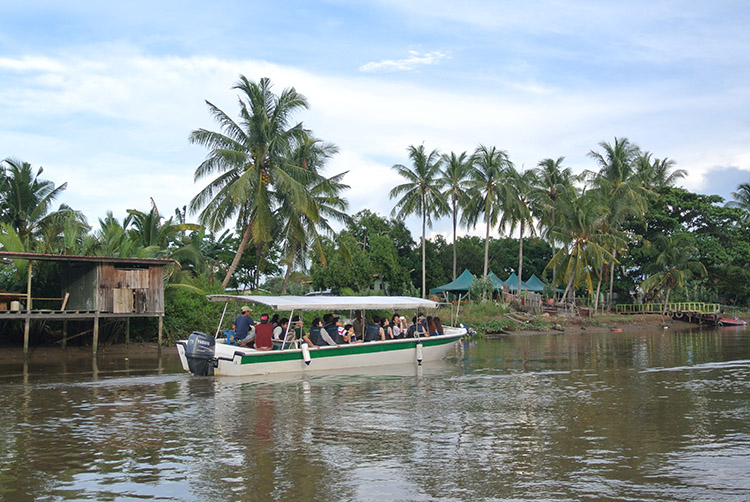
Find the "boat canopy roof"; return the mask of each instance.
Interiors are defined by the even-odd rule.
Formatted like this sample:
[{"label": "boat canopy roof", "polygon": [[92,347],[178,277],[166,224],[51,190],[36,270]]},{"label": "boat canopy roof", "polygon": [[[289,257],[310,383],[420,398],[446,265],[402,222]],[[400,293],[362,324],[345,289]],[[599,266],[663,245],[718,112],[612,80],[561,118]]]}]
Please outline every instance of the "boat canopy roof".
[{"label": "boat canopy roof", "polygon": [[223,302],[227,301],[254,303],[265,305],[274,310],[279,311],[306,310],[333,310],[337,309],[360,310],[409,309],[433,309],[438,307],[439,303],[429,300],[411,297],[395,296],[273,296],[251,295],[219,295],[207,295],[208,301]]}]

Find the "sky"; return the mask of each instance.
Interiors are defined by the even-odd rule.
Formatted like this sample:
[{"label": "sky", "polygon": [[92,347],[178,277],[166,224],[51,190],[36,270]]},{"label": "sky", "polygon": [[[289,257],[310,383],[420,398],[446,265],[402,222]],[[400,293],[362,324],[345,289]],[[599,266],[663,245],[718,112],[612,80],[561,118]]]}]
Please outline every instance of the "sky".
[{"label": "sky", "polygon": [[[44,169],[41,177],[68,186],[59,200],[83,212],[95,228],[109,210],[121,219],[128,209],[149,210],[153,198],[161,214],[170,215],[190,201],[209,180],[192,176],[208,151],[187,141],[190,132],[200,128],[220,130],[207,109],[206,99],[236,118],[238,93],[232,88],[242,74],[251,80],[270,78],[277,93],[290,86],[307,97],[311,107],[294,117],[321,139],[336,144],[341,152],[328,164],[327,176],[345,171],[350,214],[365,208],[388,217],[395,203],[387,194],[400,180],[391,166],[408,163],[407,146],[423,144],[442,153],[472,151],[481,144],[504,149],[517,168],[529,169],[545,158],[565,157],[565,164],[576,172],[597,168],[587,153],[624,136],[658,158],[668,157],[689,174],[679,184],[690,190],[729,198],[740,183],[750,181],[750,5],[744,1],[508,1],[366,1],[132,0],[127,2],[0,0],[0,158],[17,158]],[[448,218],[435,222],[431,232],[449,236],[451,224]],[[419,220],[410,217],[406,222],[416,239],[420,232]],[[483,235],[481,228],[460,231]]]}]

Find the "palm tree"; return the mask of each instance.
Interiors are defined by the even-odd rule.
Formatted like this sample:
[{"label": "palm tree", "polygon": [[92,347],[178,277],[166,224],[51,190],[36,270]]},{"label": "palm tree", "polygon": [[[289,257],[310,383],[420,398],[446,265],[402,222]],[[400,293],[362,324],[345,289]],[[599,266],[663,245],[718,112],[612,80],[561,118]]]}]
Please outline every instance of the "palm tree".
[{"label": "palm tree", "polygon": [[[33,251],[38,239],[43,247],[41,251],[49,251],[49,242],[42,242],[44,227],[54,225],[61,229],[64,220],[69,219],[76,221],[83,227],[87,224],[82,214],[63,204],[57,211],[50,211],[54,200],[68,187],[66,182],[56,188],[54,182],[39,178],[44,171],[41,167],[35,172],[29,163],[9,158],[1,162],[0,183],[0,222],[9,224],[15,231],[26,251]],[[53,237],[48,233],[45,240]]]},{"label": "palm tree", "polygon": [[552,232],[554,238],[565,245],[554,255],[547,267],[558,266],[561,270],[566,287],[562,297],[562,302],[566,299],[569,292],[583,281],[590,293],[594,293],[593,280],[601,271],[602,264],[606,262],[612,263],[616,260],[606,247],[607,236],[602,232],[603,224],[609,216],[608,208],[594,192],[585,192],[578,196],[574,188],[570,187],[560,194],[558,201],[559,211],[567,216],[558,221]]},{"label": "palm tree", "polygon": [[[335,233],[329,222],[333,220],[343,223],[347,222],[349,218],[345,212],[348,207],[348,202],[339,195],[350,187],[341,181],[348,172],[344,172],[329,178],[320,176],[307,177],[301,181],[310,196],[310,203],[315,206],[313,211],[300,212],[298,207],[289,198],[282,200],[278,213],[281,218],[282,238],[282,251],[287,267],[281,287],[281,294],[285,294],[291,272],[296,264],[304,265],[309,251],[313,251],[317,259],[324,264],[326,260],[321,236],[333,237]],[[306,138],[303,142],[297,143],[291,156],[292,162],[316,174],[338,150],[334,145],[322,142],[314,138]],[[309,216],[318,215],[315,220]]]},{"label": "palm tree", "polygon": [[737,191],[731,193],[734,200],[727,203],[727,206],[742,209],[744,213],[745,220],[750,220],[750,182],[744,182],[737,186]]},{"label": "palm tree", "polygon": [[495,147],[480,145],[475,152],[472,158],[472,167],[469,174],[469,185],[468,201],[466,209],[466,222],[471,226],[475,226],[480,216],[484,218],[486,226],[483,279],[487,279],[489,258],[489,238],[490,228],[497,225],[499,220],[506,194],[504,183],[506,174],[513,166],[506,152]]},{"label": "palm tree", "polygon": [[412,145],[408,147],[409,157],[412,162],[411,168],[397,163],[392,167],[400,175],[406,179],[405,183],[396,186],[390,192],[390,199],[400,197],[392,211],[392,215],[402,219],[413,213],[422,217],[422,297],[426,297],[426,253],[425,249],[426,231],[427,226],[432,226],[432,218],[447,213],[449,209],[446,199],[441,192],[440,171],[442,160],[437,150],[426,153],[423,145],[416,147]]},{"label": "palm tree", "polygon": [[506,196],[503,202],[503,214],[500,225],[502,227],[507,227],[511,234],[515,229],[516,225],[519,225],[519,255],[518,278],[518,294],[521,294],[523,266],[523,242],[524,232],[527,225],[533,231],[532,205],[534,204],[534,189],[537,183],[536,172],[532,170],[520,172],[514,169],[507,170],[505,185]]},{"label": "palm tree", "polygon": [[658,253],[650,269],[652,275],[645,279],[642,284],[643,289],[647,291],[655,289],[666,290],[663,312],[667,311],[671,291],[681,287],[690,279],[695,276],[702,277],[707,273],[704,266],[698,259],[698,250],[691,243],[687,236],[683,234],[675,234],[668,236],[660,235],[652,242]]},{"label": "palm tree", "polygon": [[288,161],[288,157],[295,141],[303,141],[307,134],[301,123],[290,125],[293,113],[308,107],[307,99],[293,88],[284,89],[278,96],[272,92],[270,79],[263,78],[257,83],[240,75],[240,81],[232,88],[239,90],[240,119],[239,123],[210,102],[206,102],[222,129],[221,133],[201,129],[193,131],[189,138],[191,142],[207,147],[210,151],[206,160],[197,167],[194,177],[196,181],[208,176],[218,175],[191,200],[189,207],[192,213],[200,211],[199,221],[213,231],[217,231],[231,220],[236,218],[238,233],[242,236],[236,253],[222,284],[225,289],[251,237],[260,261],[263,250],[273,241],[272,229],[275,209],[283,199],[288,198],[302,212],[315,219],[313,206],[301,180],[314,177],[313,173]]},{"label": "palm tree", "polygon": [[466,192],[468,189],[468,176],[471,165],[471,161],[466,152],[456,155],[453,151],[449,155],[443,155],[443,175],[441,182],[445,188],[443,194],[450,202],[452,215],[453,233],[453,262],[452,277],[454,281],[457,277],[456,262],[457,264],[456,231],[458,215],[458,209],[466,204]]},{"label": "palm tree", "polygon": [[[618,232],[622,222],[629,217],[642,218],[646,210],[649,192],[643,185],[637,175],[635,166],[640,153],[639,147],[631,142],[626,138],[619,139],[615,136],[613,145],[606,142],[598,143],[604,152],[589,151],[589,156],[594,159],[600,168],[599,172],[592,175],[592,182],[595,189],[608,201],[609,215],[609,226],[613,235]],[[610,249],[613,261],[609,263],[610,276],[609,281],[609,308],[612,308],[614,281],[614,262],[617,256],[617,248]]]},{"label": "palm tree", "polygon": [[[556,205],[561,193],[573,187],[574,176],[570,167],[562,167],[564,156],[556,159],[547,158],[539,162],[535,170],[537,183],[535,193],[535,200],[536,216],[539,222],[540,230],[548,236],[553,255],[555,254],[556,243],[549,232],[556,226]],[[552,283],[557,284],[557,268],[553,265],[552,274]]]},{"label": "palm tree", "polygon": [[654,190],[663,187],[670,187],[675,185],[677,181],[683,178],[687,175],[687,171],[683,169],[673,169],[676,163],[674,160],[666,158],[662,159],[657,158],[652,161],[650,152],[642,152],[636,160],[636,177],[640,179],[644,187],[650,190]]}]

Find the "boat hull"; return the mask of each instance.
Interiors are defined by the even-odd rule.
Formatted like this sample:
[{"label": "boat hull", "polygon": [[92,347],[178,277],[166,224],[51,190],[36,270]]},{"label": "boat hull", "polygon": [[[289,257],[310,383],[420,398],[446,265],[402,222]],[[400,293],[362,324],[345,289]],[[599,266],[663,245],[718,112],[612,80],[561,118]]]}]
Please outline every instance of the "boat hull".
[{"label": "boat hull", "polygon": [[[294,349],[271,351],[258,351],[217,343],[216,348],[214,375],[227,376],[261,375],[265,374],[336,370],[340,369],[400,364],[417,364],[417,344],[422,343],[421,357],[423,363],[443,359],[467,331],[462,328],[452,328],[447,330],[445,335],[417,339],[413,338],[406,339],[343,345],[339,347],[323,347],[309,350],[310,364],[305,364],[301,349]],[[184,370],[189,371],[185,354],[185,342],[179,341],[177,347]]]}]

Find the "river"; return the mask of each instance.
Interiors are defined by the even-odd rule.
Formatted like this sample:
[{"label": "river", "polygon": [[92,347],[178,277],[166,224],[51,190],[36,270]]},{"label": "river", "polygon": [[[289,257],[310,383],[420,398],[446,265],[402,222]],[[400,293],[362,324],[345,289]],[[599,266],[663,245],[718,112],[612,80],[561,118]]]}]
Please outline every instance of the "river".
[{"label": "river", "polygon": [[328,375],[309,374],[253,378],[195,378],[183,373],[173,349],[165,349],[161,357],[111,356],[71,360],[63,355],[40,364],[6,363],[0,366],[0,500],[148,500],[229,501],[241,500],[324,501],[577,501],[581,500],[678,501],[750,501],[750,330],[712,330],[566,334],[511,337],[462,343],[448,360],[421,368],[409,365]]}]

